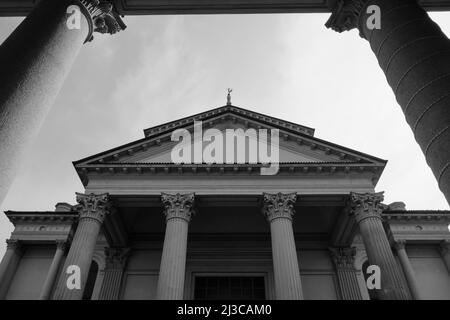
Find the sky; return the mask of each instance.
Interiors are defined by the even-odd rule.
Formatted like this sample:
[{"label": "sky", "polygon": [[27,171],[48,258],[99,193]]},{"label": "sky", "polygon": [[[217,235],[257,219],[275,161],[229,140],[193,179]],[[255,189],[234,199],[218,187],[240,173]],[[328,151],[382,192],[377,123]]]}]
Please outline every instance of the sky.
[{"label": "sky", "polygon": [[[71,162],[144,137],[143,129],[225,105],[227,88],[233,88],[233,105],[290,121],[316,129],[316,137],[381,158],[389,161],[376,189],[385,192],[385,203],[404,201],[408,209],[450,209],[435,180],[375,57],[366,41],[360,38],[356,30],[339,34],[324,27],[328,14],[273,15],[147,16],[123,18],[129,28],[113,36],[96,34],[93,42],[84,45],[51,111],[27,153],[16,178],[5,200],[0,206],[0,257],[6,249],[5,241],[14,228],[2,211],[9,210],[53,210],[57,202],[75,203],[75,192],[84,192],[83,187]],[[0,43],[20,24],[22,18],[0,18]],[[430,14],[446,34],[450,37],[450,12]]]}]

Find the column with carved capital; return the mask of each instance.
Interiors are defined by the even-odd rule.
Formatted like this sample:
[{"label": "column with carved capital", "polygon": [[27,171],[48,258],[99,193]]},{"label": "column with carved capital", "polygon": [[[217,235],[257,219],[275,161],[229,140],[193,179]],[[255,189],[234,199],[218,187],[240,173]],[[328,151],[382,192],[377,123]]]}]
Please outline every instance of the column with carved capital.
[{"label": "column with carved capital", "polygon": [[99,295],[99,300],[118,300],[119,298],[120,288],[125,265],[130,249],[128,248],[105,248],[106,263],[104,272],[104,276],[102,284]]},{"label": "column with carved capital", "polygon": [[275,194],[263,193],[263,199],[264,203],[263,208],[263,213],[267,219],[270,225],[273,263],[275,283],[275,292],[277,300],[303,300],[303,295],[299,267],[295,242],[292,224],[293,215],[295,214],[294,207],[297,197],[296,193],[286,194],[279,193]]},{"label": "column with carved capital", "polygon": [[23,253],[23,248],[21,244],[18,240],[14,239],[6,239],[7,245],[7,250],[1,262],[0,267],[0,300],[5,299],[10,285],[15,273]]},{"label": "column with carved capital", "polygon": [[355,193],[351,193],[349,205],[350,212],[355,218],[359,228],[368,257],[369,263],[379,267],[381,271],[381,289],[377,291],[380,299],[385,300],[408,300],[409,296],[407,290],[404,286],[399,268],[394,256],[382,223],[382,219],[381,215],[383,208],[381,203],[384,199],[383,192],[378,193],[369,193],[363,194]]},{"label": "column with carved capital", "polygon": [[[57,288],[53,297],[56,300],[81,300],[87,279],[98,236],[105,217],[111,210],[108,194],[81,194],[77,193],[76,199],[79,204],[76,209],[79,211],[79,219],[77,228],[60,276],[58,282]],[[67,281],[72,274],[66,273],[69,266],[77,266],[80,271],[80,281],[81,285],[80,289],[75,288],[69,289],[67,285]]]},{"label": "column with carved capital", "polygon": [[421,300],[420,288],[417,282],[414,270],[412,266],[406,251],[405,247],[406,241],[404,240],[399,240],[395,242],[395,248],[400,261],[412,295],[415,300]]},{"label": "column with carved capital", "polygon": [[157,289],[157,299],[162,300],[183,300],[186,260],[188,232],[188,226],[193,213],[194,198],[194,194],[177,194],[173,195],[163,193],[161,197],[164,207],[164,212],[166,220],[166,228]]},{"label": "column with carved capital", "polygon": [[354,260],[356,252],[356,248],[330,248],[334,262],[336,267],[336,271],[340,287],[343,300],[363,300],[363,298],[358,281],[356,271],[354,265]]},{"label": "column with carved capital", "polygon": [[56,249],[54,257],[51,264],[45,281],[41,291],[39,299],[42,300],[48,300],[50,296],[58,274],[58,270],[60,269],[62,260],[66,249],[67,245],[66,241],[56,241]]},{"label": "column with carved capital", "polygon": [[446,239],[440,243],[440,251],[443,259],[445,263],[449,273],[450,275],[450,239]]},{"label": "column with carved capital", "polygon": [[[436,23],[432,21],[425,10],[419,5],[417,0],[328,0],[332,8],[333,13],[325,26],[340,32],[358,28],[361,37],[369,41],[371,48],[375,54],[389,84],[392,88],[419,145],[425,155],[428,164],[431,168],[438,182],[440,188],[450,204],[450,94],[448,90],[450,83],[450,41]],[[375,20],[379,20],[381,24],[377,25]]]},{"label": "column with carved capital", "polygon": [[23,154],[30,143],[36,135],[48,112],[60,90],[83,43],[92,39],[93,32],[114,33],[126,27],[112,6],[109,1],[87,0],[42,0],[36,1],[37,5],[29,15],[3,43],[0,47],[0,101],[0,172],[1,176],[0,185],[0,203],[2,202],[12,182]]}]

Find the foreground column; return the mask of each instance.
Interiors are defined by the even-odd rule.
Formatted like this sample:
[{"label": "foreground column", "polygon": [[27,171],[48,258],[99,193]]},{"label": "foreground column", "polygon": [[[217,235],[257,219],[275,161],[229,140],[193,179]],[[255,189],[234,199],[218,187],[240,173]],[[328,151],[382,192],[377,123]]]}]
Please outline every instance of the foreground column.
[{"label": "foreground column", "polygon": [[105,248],[106,264],[104,272],[104,276],[101,289],[99,295],[99,300],[118,300],[119,298],[120,288],[125,265],[129,251],[128,248]]},{"label": "foreground column", "polygon": [[356,252],[356,248],[331,248],[332,257],[336,266],[336,270],[341,291],[343,300],[364,300],[360,289],[356,272],[354,265],[354,260]]},{"label": "foreground column", "polygon": [[166,219],[166,228],[157,289],[157,299],[162,300],[179,300],[183,299],[187,248],[188,226],[193,212],[194,198],[194,194],[187,194],[183,195],[179,194],[173,195],[163,193],[161,197],[164,207],[164,212]]},{"label": "foreground column", "polygon": [[7,245],[7,250],[1,262],[0,267],[0,300],[5,299],[7,293],[10,285],[15,273],[23,253],[23,249],[19,241],[14,239],[6,239]]},{"label": "foreground column", "polygon": [[[379,62],[412,130],[439,184],[440,188],[450,204],[450,93],[448,89],[450,85],[450,41],[415,0],[337,0],[333,13],[326,26],[340,32],[358,27],[361,36],[370,42],[371,47]],[[374,15],[372,5],[379,6],[381,15],[381,28],[370,30]]]},{"label": "foreground column", "polygon": [[405,245],[406,241],[402,240],[395,242],[395,248],[400,261],[406,278],[412,295],[415,300],[421,300],[420,289],[417,282],[416,277],[408,256],[405,249]]},{"label": "foreground column", "polygon": [[409,296],[407,291],[403,284],[401,274],[393,254],[383,226],[381,217],[382,209],[381,203],[384,198],[383,193],[369,193],[365,194],[351,193],[349,206],[350,212],[355,218],[359,228],[368,257],[370,265],[377,265],[381,271],[381,289],[377,291],[380,299],[385,300],[408,300]]},{"label": "foreground column", "polygon": [[[56,97],[83,43],[92,38],[93,31],[114,33],[126,27],[119,16],[112,11],[112,7],[103,1],[100,5],[98,0],[41,0],[29,15],[19,26],[4,42],[0,47],[0,191],[0,203],[2,202],[12,182],[21,159],[24,152],[37,133]],[[75,3],[80,10],[74,11],[67,8]]]},{"label": "foreground column", "polygon": [[297,198],[296,193],[288,194],[272,194],[264,193],[263,196],[264,203],[263,212],[270,224],[271,234],[273,263],[275,283],[276,300],[298,300],[303,299],[302,288],[292,223],[292,219],[294,214],[294,204]]},{"label": "foreground column", "polygon": [[56,251],[52,263],[50,267],[45,281],[39,297],[40,300],[48,300],[50,296],[52,290],[60,268],[63,257],[67,246],[65,241],[58,241],[56,244]]},{"label": "foreground column", "polygon": [[[109,196],[106,194],[97,195],[93,194],[86,195],[77,193],[77,197],[79,216],[79,222],[62,271],[58,281],[58,284],[53,298],[56,300],[81,300],[87,279],[95,247],[100,229],[106,216],[110,210]],[[70,266],[75,266],[79,268],[80,272],[80,288],[69,289],[67,283],[73,279],[73,273],[67,273]]]}]

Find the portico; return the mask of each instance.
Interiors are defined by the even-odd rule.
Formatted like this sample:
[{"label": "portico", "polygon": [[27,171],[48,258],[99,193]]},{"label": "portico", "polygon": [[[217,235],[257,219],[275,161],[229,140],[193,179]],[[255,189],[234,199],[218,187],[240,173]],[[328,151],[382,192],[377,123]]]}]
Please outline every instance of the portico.
[{"label": "portico", "polygon": [[[30,298],[51,299],[174,299],[341,299],[364,300],[371,296],[380,299],[426,299],[436,294],[441,298],[450,297],[450,276],[446,268],[448,257],[445,244],[450,238],[448,228],[450,212],[426,212],[421,215],[407,211],[398,204],[384,205],[383,193],[375,193],[375,187],[386,161],[314,137],[314,129],[228,105],[196,115],[144,130],[145,138],[77,161],[74,165],[85,187],[85,192],[76,195],[76,205],[58,204],[55,212],[6,212],[7,216],[15,225],[10,247],[0,266],[0,276],[11,281],[0,281],[4,299]],[[277,175],[261,175],[262,164],[178,164],[170,162],[171,149],[179,142],[170,140],[171,132],[182,127],[192,133],[197,120],[203,120],[203,126],[220,130],[256,127],[280,130],[280,169]],[[377,265],[381,271],[381,289],[369,294],[365,279],[367,265]],[[67,271],[70,266],[80,267],[80,289],[69,288],[66,283],[73,274]],[[431,279],[436,282],[432,291],[422,290],[424,279]],[[424,275],[419,267],[421,263],[433,264],[430,273]],[[34,282],[23,287],[26,276],[33,276]],[[45,273],[36,274],[35,267],[39,264]],[[398,244],[406,241],[407,247],[402,249]]]}]

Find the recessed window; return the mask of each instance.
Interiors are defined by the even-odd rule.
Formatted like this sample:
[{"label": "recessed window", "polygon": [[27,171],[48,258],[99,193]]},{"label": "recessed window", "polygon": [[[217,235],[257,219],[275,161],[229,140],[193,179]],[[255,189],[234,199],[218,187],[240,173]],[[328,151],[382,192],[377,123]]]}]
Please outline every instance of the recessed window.
[{"label": "recessed window", "polygon": [[243,277],[233,276],[229,277],[223,276],[218,277],[196,277],[195,282],[195,288],[194,299],[201,300],[265,300],[265,284],[264,277]]}]

